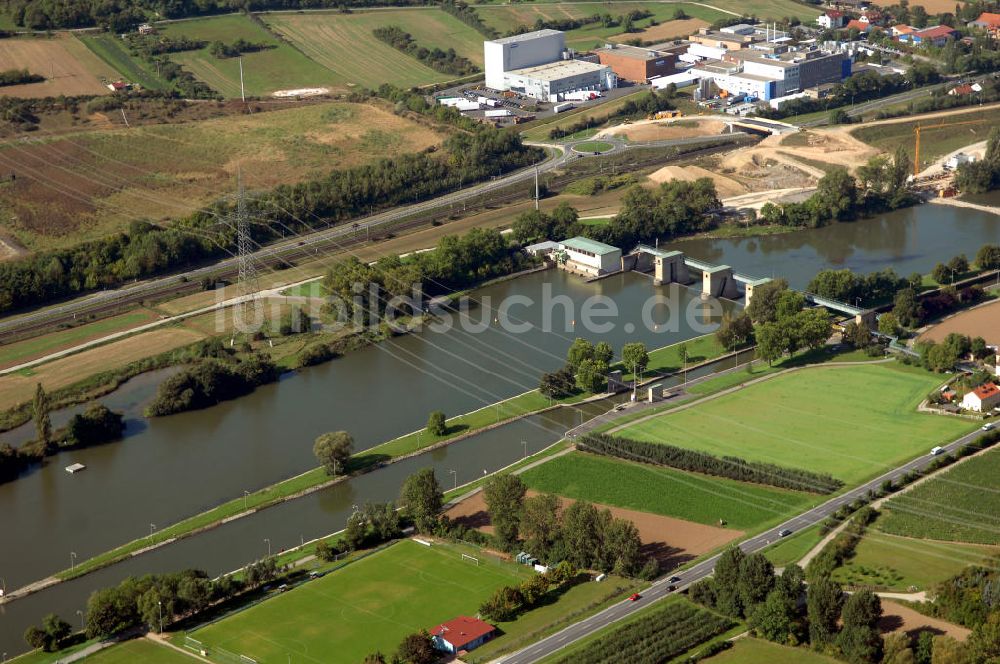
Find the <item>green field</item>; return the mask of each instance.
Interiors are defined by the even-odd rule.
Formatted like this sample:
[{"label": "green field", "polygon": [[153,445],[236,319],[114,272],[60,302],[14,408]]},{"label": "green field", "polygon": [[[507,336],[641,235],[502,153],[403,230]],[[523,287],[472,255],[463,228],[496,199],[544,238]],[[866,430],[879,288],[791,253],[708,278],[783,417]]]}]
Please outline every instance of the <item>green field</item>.
[{"label": "green field", "polygon": [[110,647],[84,659],[89,664],[133,664],[141,662],[143,664],[190,664],[196,660],[165,645],[160,645],[143,638],[139,638]]},{"label": "green field", "polygon": [[822,540],[819,531],[819,527],[815,525],[797,532],[790,536],[781,540],[773,546],[767,548],[764,552],[765,557],[776,567],[784,567],[792,564],[796,564],[815,546]]},{"label": "green field", "polygon": [[[191,636],[210,647],[218,647],[251,657],[260,662],[282,662],[289,654],[294,661],[327,662],[359,662],[372,651],[394,652],[402,638],[421,629],[429,629],[458,615],[475,615],[479,604],[498,587],[517,582],[532,573],[524,566],[500,563],[479,554],[478,550],[445,545],[426,547],[411,541],[403,541],[334,572],[194,632]],[[479,566],[461,559],[460,552],[479,556]]]},{"label": "green field", "polygon": [[858,586],[871,586],[887,590],[907,592],[928,590],[938,583],[957,574],[967,566],[981,563],[997,549],[976,545],[960,545],[953,542],[947,543],[894,536],[870,529],[857,547],[852,559],[834,572],[833,578],[844,584]]},{"label": "green field", "polygon": [[112,34],[99,34],[95,35],[82,35],[78,37],[90,50],[120,73],[127,80],[150,90],[165,90],[171,87],[170,82],[164,80],[140,60],[132,57],[122,41],[116,36]]},{"label": "green field", "polygon": [[704,661],[711,664],[836,664],[839,660],[817,653],[805,647],[794,648],[763,640],[747,637],[735,641],[733,648]]},{"label": "green field", "polygon": [[654,442],[663,442],[713,453],[827,472],[851,484],[873,477],[973,428],[971,423],[914,411],[921,399],[941,381],[932,374],[895,365],[859,365],[842,367],[819,367],[783,374],[722,397],[630,425],[616,435]]},{"label": "green field", "polygon": [[997,479],[1000,475],[1000,450],[994,450],[975,458],[970,459],[899,496],[893,498],[885,504],[884,514],[877,522],[878,529],[891,534],[930,539],[988,544],[1000,544],[1000,491],[997,487]]},{"label": "green field", "polygon": [[[333,73],[310,59],[294,48],[278,39],[248,17],[240,15],[224,16],[176,22],[162,25],[162,33],[171,37],[185,37],[209,42],[218,41],[230,43],[240,38],[255,43],[266,43],[275,47],[258,52],[245,54],[242,58],[246,91],[247,95],[266,96],[277,90],[283,90],[336,85],[338,81]],[[240,97],[239,58],[217,58],[210,54],[207,46],[200,50],[171,54],[171,58],[215,90],[227,97]]]},{"label": "green field", "polygon": [[457,53],[482,66],[483,60],[483,37],[472,28],[441,10],[430,8],[398,8],[373,11],[361,11],[348,14],[321,12],[304,14],[288,13],[266,14],[262,16],[269,26],[283,35],[304,54],[330,72],[332,86],[347,87],[358,85],[375,89],[384,82],[406,87],[447,81],[456,77],[438,72],[375,38],[372,32],[376,27],[397,26],[409,32],[421,47],[455,48]]},{"label": "green field", "polygon": [[[955,115],[930,119],[919,119],[908,122],[885,124],[857,129],[851,132],[853,136],[873,146],[890,153],[894,152],[897,146],[902,145],[911,160],[914,158],[915,140],[915,127],[919,125],[934,127],[921,130],[921,167],[931,164],[941,157],[966,146],[986,139],[990,129],[996,124],[997,108],[988,110],[972,111]],[[949,125],[942,127],[936,127],[940,124]]]},{"label": "green field", "polygon": [[730,527],[742,530],[753,530],[784,517],[804,510],[820,498],[809,494],[763,487],[721,478],[703,476],[669,469],[574,452],[551,460],[523,473],[521,477],[529,487],[541,492],[549,492],[575,499],[678,518],[708,525],[717,525],[720,518],[725,520]]},{"label": "green field", "polygon": [[603,141],[596,141],[592,140],[579,143],[572,146],[575,151],[582,152],[600,153],[609,151],[615,148],[613,144]]}]

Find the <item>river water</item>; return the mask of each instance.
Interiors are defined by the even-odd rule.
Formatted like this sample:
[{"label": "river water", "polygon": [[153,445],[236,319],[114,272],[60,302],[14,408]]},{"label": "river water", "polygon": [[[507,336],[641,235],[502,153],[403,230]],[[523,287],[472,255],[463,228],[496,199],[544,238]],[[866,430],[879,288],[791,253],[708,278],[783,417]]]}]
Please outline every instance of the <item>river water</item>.
[{"label": "river water", "polygon": [[[126,441],[54,456],[45,466],[0,487],[0,577],[9,590],[69,566],[71,550],[80,560],[147,533],[152,523],[164,525],[314,466],[311,443],[320,432],[348,429],[361,450],[422,426],[431,410],[440,409],[453,416],[536,387],[540,373],[559,367],[574,336],[607,341],[617,350],[627,341],[640,340],[655,348],[706,332],[733,303],[702,302],[695,291],[673,286],[655,287],[647,277],[629,273],[589,284],[561,271],[546,271],[477,290],[473,297],[496,308],[503,299],[518,294],[536,302],[511,308],[512,323],[531,323],[529,330],[514,335],[490,320],[493,308],[473,310],[471,318],[485,322],[485,332],[425,332],[397,338],[297,374],[243,398],[203,411],[148,421],[132,417]],[[555,441],[580,415],[569,409],[524,420],[400,463],[18,601],[0,608],[0,650],[20,652],[22,630],[52,610],[72,619],[92,589],[115,583],[128,575],[198,566],[214,574],[230,570],[266,553],[266,537],[275,551],[342,527],[353,503],[394,498],[405,475],[432,463],[443,485],[466,481],[519,459],[527,440],[529,453]],[[962,252],[972,256],[982,244],[1000,242],[1000,217],[972,210],[937,206],[923,206],[870,220],[775,236],[680,242],[677,247],[695,258],[731,265],[744,275],[788,277],[792,286],[802,288],[816,271],[827,266],[862,272],[892,267],[902,274],[928,271],[935,263]],[[583,331],[582,302],[594,295],[605,295],[616,303],[620,314],[609,331]],[[152,385],[141,381],[103,400],[138,412]],[[565,294],[574,304],[568,315],[556,306],[556,329],[543,330],[545,293],[552,299]],[[643,325],[643,305],[656,293],[666,302],[648,312],[655,325]],[[75,461],[87,464],[86,471],[70,476],[62,468]]]}]

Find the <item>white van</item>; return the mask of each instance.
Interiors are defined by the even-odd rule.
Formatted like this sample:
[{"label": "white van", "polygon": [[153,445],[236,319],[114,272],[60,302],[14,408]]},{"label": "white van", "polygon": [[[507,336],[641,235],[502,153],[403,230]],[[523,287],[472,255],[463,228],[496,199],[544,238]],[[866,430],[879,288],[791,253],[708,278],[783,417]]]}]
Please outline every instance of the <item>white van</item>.
[{"label": "white van", "polygon": [[944,452],[944,448],[940,446],[933,447],[930,453],[931,456],[936,456],[941,454]]}]

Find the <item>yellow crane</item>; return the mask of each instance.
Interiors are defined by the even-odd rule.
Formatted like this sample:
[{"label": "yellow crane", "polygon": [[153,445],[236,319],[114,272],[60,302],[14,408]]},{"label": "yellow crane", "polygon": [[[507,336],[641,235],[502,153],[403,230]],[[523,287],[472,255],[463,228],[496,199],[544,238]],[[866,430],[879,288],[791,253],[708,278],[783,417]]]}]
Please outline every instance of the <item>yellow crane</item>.
[{"label": "yellow crane", "polygon": [[956,122],[945,122],[932,125],[916,126],[914,130],[915,136],[914,173],[914,177],[918,176],[920,169],[920,148],[921,134],[922,130],[933,129],[971,124],[983,124],[983,119]]}]

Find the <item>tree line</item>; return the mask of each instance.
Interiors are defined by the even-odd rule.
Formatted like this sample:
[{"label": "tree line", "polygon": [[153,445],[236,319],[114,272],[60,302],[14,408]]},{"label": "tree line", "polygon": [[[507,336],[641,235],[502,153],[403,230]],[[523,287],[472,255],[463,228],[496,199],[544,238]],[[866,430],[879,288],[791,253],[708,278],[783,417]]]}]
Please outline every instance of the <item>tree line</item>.
[{"label": "tree line", "polygon": [[43,76],[31,73],[28,69],[12,69],[0,71],[0,87],[41,82],[45,80]]},{"label": "tree line", "polygon": [[443,50],[437,47],[430,49],[419,45],[410,33],[397,26],[376,27],[372,32],[377,39],[410,56],[434,70],[447,74],[461,77],[479,72],[479,67],[466,58],[457,54],[454,48]]},{"label": "tree line", "polygon": [[832,493],[843,487],[843,482],[829,475],[762,462],[755,462],[732,456],[718,457],[708,453],[679,447],[661,442],[654,443],[603,434],[588,434],[577,442],[577,448],[586,452],[675,468],[681,470],[765,485],[822,494]]},{"label": "tree line", "polygon": [[242,38],[239,38],[230,43],[226,43],[219,40],[213,41],[209,46],[209,53],[215,57],[221,59],[226,59],[239,57],[246,53],[252,53],[270,49],[276,48],[275,44],[264,42],[251,42]]},{"label": "tree line", "polygon": [[[525,147],[517,135],[482,126],[473,133],[460,132],[448,138],[441,153],[432,150],[387,158],[362,166],[333,171],[322,178],[278,187],[249,201],[250,214],[268,219],[269,223],[252,225],[253,242],[262,245],[281,237],[285,232],[308,232],[316,228],[309,220],[318,218],[330,226],[374,211],[431,198],[499,174],[531,164],[543,155],[538,149]],[[0,262],[0,313],[103,287],[116,287],[128,280],[145,277],[235,252],[235,229],[230,225],[219,226],[218,221],[232,215],[234,203],[219,201],[206,210],[200,210],[165,227],[139,221],[131,223],[127,231],[59,250],[38,252],[21,260]]]},{"label": "tree line", "polygon": [[553,127],[548,133],[550,139],[558,139],[588,129],[602,125],[613,119],[639,118],[662,111],[671,110],[675,108],[672,100],[677,87],[669,87],[661,91],[651,90],[634,99],[630,99],[615,111],[605,116],[590,116],[581,119],[569,125]]},{"label": "tree line", "polygon": [[987,147],[983,159],[971,163],[963,164],[958,168],[955,183],[957,188],[964,193],[978,194],[1000,188],[1000,128],[994,126],[990,132],[987,143]]},{"label": "tree line", "polygon": [[792,354],[803,348],[817,349],[823,346],[832,333],[830,315],[824,308],[805,308],[805,299],[802,294],[788,288],[787,280],[778,279],[755,287],[751,301],[745,312],[755,325],[754,330],[758,356],[771,364],[787,353]]}]

